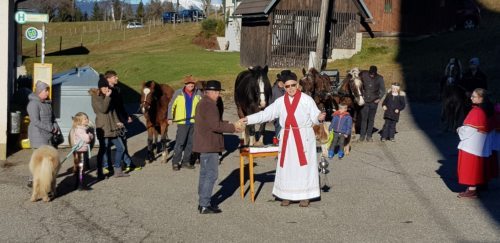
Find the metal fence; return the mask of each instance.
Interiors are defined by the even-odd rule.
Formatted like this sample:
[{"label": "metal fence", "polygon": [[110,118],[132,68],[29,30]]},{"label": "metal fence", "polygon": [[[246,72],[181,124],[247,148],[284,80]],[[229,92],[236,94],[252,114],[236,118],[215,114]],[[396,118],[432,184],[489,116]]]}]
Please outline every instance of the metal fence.
[{"label": "metal fence", "polygon": [[273,67],[303,67],[308,65],[309,52],[316,50],[316,46],[319,29],[319,23],[320,11],[304,10],[275,10],[272,16],[271,37],[270,35],[271,41],[270,49],[268,52],[270,54],[268,63]]}]

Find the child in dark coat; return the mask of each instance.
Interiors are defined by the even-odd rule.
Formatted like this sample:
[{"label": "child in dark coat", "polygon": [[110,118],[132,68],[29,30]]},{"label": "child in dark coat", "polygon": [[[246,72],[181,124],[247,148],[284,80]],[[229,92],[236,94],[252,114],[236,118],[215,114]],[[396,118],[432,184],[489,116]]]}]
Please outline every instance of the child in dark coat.
[{"label": "child in dark coat", "polygon": [[393,83],[382,104],[382,107],[384,111],[384,118],[385,122],[383,128],[381,136],[381,141],[389,140],[395,142],[395,138],[396,124],[399,120],[400,112],[404,109],[406,105],[405,98],[405,94],[402,90],[401,92],[399,83]]},{"label": "child in dark coat", "polygon": [[329,128],[329,132],[334,134],[333,142],[331,144],[328,153],[328,157],[332,159],[335,155],[336,150],[337,151],[339,160],[344,157],[344,140],[351,135],[352,125],[352,118],[347,111],[347,107],[344,103],[339,105],[339,110],[333,113],[332,120]]}]

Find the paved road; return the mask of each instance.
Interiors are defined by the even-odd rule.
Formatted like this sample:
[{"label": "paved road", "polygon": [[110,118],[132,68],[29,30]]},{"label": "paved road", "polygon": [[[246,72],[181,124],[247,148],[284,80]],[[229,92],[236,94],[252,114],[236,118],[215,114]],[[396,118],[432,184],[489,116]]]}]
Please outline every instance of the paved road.
[{"label": "paved road", "polygon": [[[398,126],[397,142],[379,142],[355,144],[350,156],[340,161],[334,160],[331,164],[331,173],[327,175],[331,186],[330,191],[322,193],[321,200],[312,203],[309,208],[299,208],[296,203],[286,208],[281,207],[271,194],[274,175],[275,163],[273,159],[259,159],[255,168],[257,196],[255,203],[251,203],[248,194],[243,201],[239,194],[238,152],[233,152],[225,157],[220,167],[218,185],[214,191],[224,213],[217,215],[199,215],[196,210],[197,204],[197,186],[199,169],[172,171],[170,162],[166,164],[154,163],[146,165],[142,171],[133,172],[129,178],[111,178],[92,185],[92,191],[71,191],[72,178],[67,176],[71,163],[65,163],[58,179],[59,197],[51,203],[29,202],[30,189],[25,186],[28,170],[29,150],[19,152],[11,156],[0,170],[0,242],[223,242],[442,242],[500,242],[500,184],[498,180],[490,184],[490,190],[477,200],[465,200],[456,198],[456,191],[463,189],[456,184],[456,137],[452,134],[439,134],[435,120],[437,113],[436,104],[413,104],[410,108],[404,111]],[[130,150],[137,162],[143,156],[146,134],[138,134],[130,139]],[[229,121],[236,118],[234,110],[227,101],[229,109],[225,114]],[[238,142],[236,137],[228,135],[227,140],[233,145]],[[382,120],[379,116],[375,127],[381,128]],[[171,129],[169,135],[174,138],[175,129]],[[62,155],[67,153],[68,149],[60,151]],[[96,172],[91,172],[89,177],[94,177]]]}]

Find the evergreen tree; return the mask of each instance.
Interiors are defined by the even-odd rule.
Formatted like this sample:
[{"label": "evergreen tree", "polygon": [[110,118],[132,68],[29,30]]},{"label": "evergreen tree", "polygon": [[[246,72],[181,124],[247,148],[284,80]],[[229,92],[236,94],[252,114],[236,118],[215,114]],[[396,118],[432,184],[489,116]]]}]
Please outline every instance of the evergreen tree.
[{"label": "evergreen tree", "polygon": [[93,21],[101,21],[103,18],[103,13],[97,1],[95,2],[94,3],[92,18]]},{"label": "evergreen tree", "polygon": [[76,8],[75,9],[74,21],[84,21],[83,16],[83,14],[79,8],[78,7]]},{"label": "evergreen tree", "polygon": [[144,16],[144,5],[142,1],[143,0],[141,0],[138,5],[137,9],[136,16],[138,19],[142,19]]},{"label": "evergreen tree", "polygon": [[115,20],[121,20],[122,16],[123,18],[122,11],[122,4],[120,0],[113,0],[113,4],[114,14]]}]

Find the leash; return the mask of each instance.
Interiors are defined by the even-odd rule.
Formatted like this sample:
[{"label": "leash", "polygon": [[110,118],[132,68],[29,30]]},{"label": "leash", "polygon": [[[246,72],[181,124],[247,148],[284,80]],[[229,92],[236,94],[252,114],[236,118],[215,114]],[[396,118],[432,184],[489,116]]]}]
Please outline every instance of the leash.
[{"label": "leash", "polygon": [[[72,147],[71,151],[67,154],[65,158],[59,163],[61,165],[76,151],[82,147],[84,146],[84,141],[82,140],[80,140],[80,142]],[[91,157],[91,153],[90,146],[91,145],[87,144],[86,145],[88,148],[89,158]]]}]

